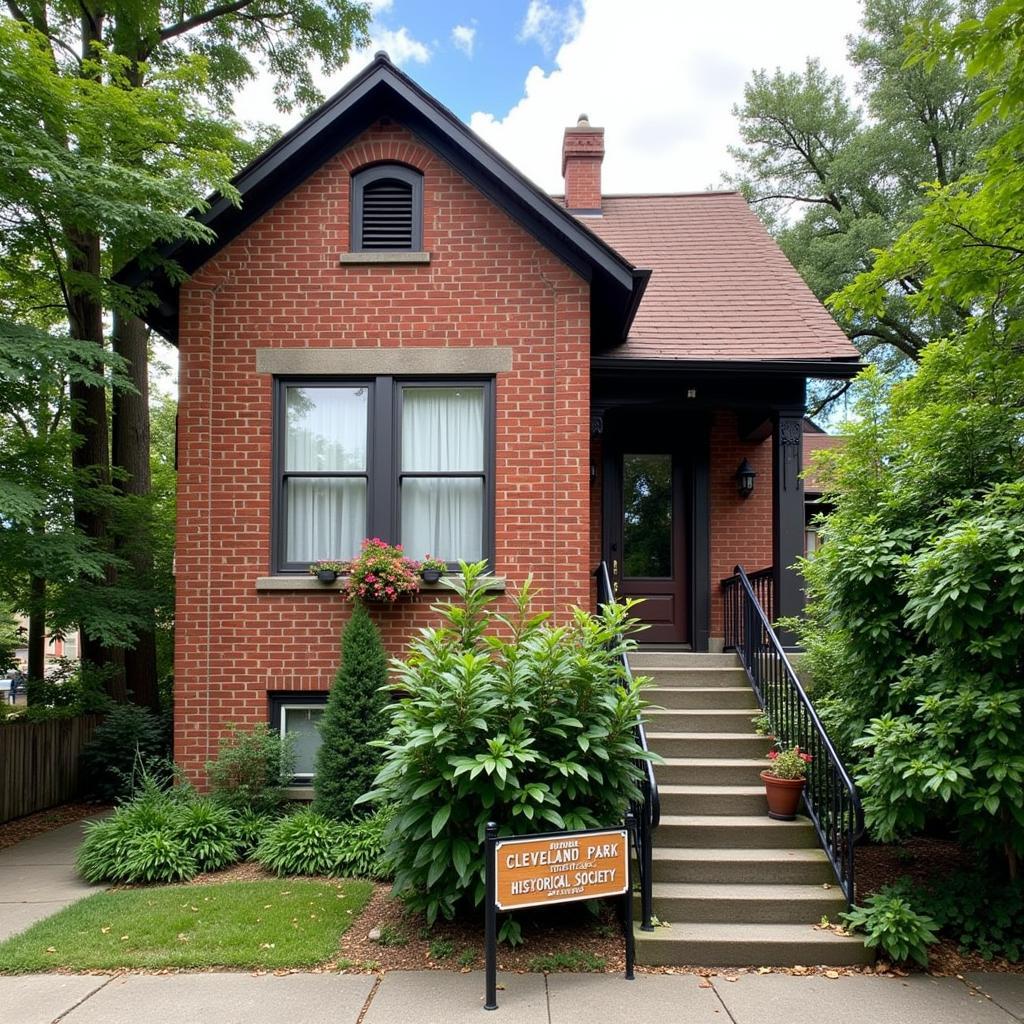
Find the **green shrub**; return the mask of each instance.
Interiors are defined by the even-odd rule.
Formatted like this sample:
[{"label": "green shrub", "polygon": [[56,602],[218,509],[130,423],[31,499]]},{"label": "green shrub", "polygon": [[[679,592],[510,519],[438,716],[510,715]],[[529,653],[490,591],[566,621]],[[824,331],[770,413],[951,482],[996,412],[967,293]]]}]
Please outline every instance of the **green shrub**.
[{"label": "green shrub", "polygon": [[119,806],[110,817],[87,825],[85,839],[78,853],[77,865],[81,874],[90,882],[167,882],[191,879],[199,872],[217,870],[237,861],[241,844],[238,819],[233,813],[200,796],[188,785],[167,789],[150,774],[143,773],[132,800]]},{"label": "green shrub", "polygon": [[342,825],[308,808],[304,808],[273,823],[264,834],[256,849],[255,858],[262,865],[280,875],[330,875],[336,870],[338,848],[342,835]]},{"label": "green shrub", "polygon": [[391,877],[391,869],[385,853],[387,844],[385,832],[395,813],[393,808],[385,806],[369,817],[349,823],[343,823],[336,850],[335,873],[348,877],[386,879]]},{"label": "green shrub", "polygon": [[106,882],[175,881],[193,877],[200,870],[196,857],[177,832],[180,811],[192,799],[191,792],[162,791],[156,782],[147,778],[135,799],[118,807],[109,818],[87,824],[85,838],[77,854],[77,868],[85,879],[93,884]]},{"label": "green shrub", "polygon": [[962,952],[978,954],[987,960],[1001,956],[1015,963],[1024,957],[1024,881],[1002,883],[992,879],[992,872],[960,870],[931,887],[914,889],[914,904],[922,912],[935,919],[941,932],[957,943]]},{"label": "green shrub", "polygon": [[172,817],[171,828],[175,838],[182,840],[195,859],[200,871],[217,871],[239,860],[240,843],[238,821],[231,811],[206,799],[197,799],[179,804]]},{"label": "green shrub", "polygon": [[484,896],[482,843],[487,820],[498,821],[502,835],[523,834],[547,827],[577,829],[620,822],[642,774],[636,762],[645,756],[634,741],[644,704],[637,690],[626,690],[620,654],[631,642],[616,639],[634,626],[626,606],[607,606],[598,617],[577,609],[568,625],[555,628],[546,624],[547,615],[532,615],[530,582],[520,590],[512,616],[490,615],[483,563],[462,566],[463,579],[450,580],[456,598],[435,607],[447,625],[422,631],[405,662],[396,663],[398,679],[390,688],[403,697],[387,709],[392,723],[382,746],[386,759],[372,792],[362,799],[392,803],[399,808],[387,829],[387,852],[395,870],[395,886],[432,924],[439,914],[451,917],[459,900],[479,904]]},{"label": "green shrub", "polygon": [[167,750],[163,724],[159,718],[146,708],[130,704],[113,706],[82,749],[79,759],[81,785],[85,793],[104,802],[115,802],[130,797],[140,771],[154,773],[167,778],[169,774],[164,768]]},{"label": "green shrub", "polygon": [[279,810],[285,799],[285,788],[293,776],[295,759],[290,736],[283,738],[261,723],[248,730],[230,725],[228,736],[221,739],[216,759],[206,762],[206,769],[211,795],[218,803],[238,812],[252,810],[261,813],[272,813]]},{"label": "green shrub", "polygon": [[314,807],[321,813],[340,821],[352,817],[354,802],[369,789],[381,764],[381,754],[371,743],[383,736],[386,720],[384,712],[387,702],[384,688],[388,682],[386,658],[377,628],[361,602],[353,600],[351,617],[345,627],[342,639],[342,659],[334,680],[320,724],[321,745],[317,754],[313,784],[315,795]]},{"label": "green shrub", "polygon": [[275,820],[274,816],[247,808],[240,811],[234,812],[235,820],[235,833],[238,851],[241,857],[248,858],[254,853],[259,842],[263,835]]},{"label": "green shrub", "polygon": [[885,886],[867,898],[863,906],[855,906],[849,913],[840,915],[850,930],[865,932],[864,943],[870,949],[879,948],[894,962],[899,963],[912,959],[924,967],[928,962],[928,947],[937,941],[937,925],[935,921],[915,910],[905,885]]}]

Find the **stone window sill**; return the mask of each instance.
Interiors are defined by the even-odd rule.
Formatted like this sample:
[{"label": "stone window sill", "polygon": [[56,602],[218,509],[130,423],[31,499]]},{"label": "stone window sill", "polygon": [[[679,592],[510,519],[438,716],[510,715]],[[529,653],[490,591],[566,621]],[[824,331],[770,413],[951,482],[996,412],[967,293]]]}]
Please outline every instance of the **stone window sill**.
[{"label": "stone window sill", "polygon": [[[339,591],[345,582],[343,578],[327,584],[321,582],[311,575],[294,574],[263,577],[256,578],[255,590],[260,591]],[[451,589],[442,581],[434,583],[419,582],[420,593],[438,593],[447,592]],[[494,592],[503,592],[506,588],[505,578],[489,576],[487,590]]]},{"label": "stone window sill", "polygon": [[339,258],[340,265],[383,265],[406,264],[430,264],[430,252],[396,251],[360,251],[342,253]]}]

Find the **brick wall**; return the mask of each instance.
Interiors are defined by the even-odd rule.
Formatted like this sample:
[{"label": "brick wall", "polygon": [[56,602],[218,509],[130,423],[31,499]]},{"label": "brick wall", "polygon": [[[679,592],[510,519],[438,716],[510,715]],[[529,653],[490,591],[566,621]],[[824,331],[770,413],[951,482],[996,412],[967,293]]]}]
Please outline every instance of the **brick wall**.
[{"label": "brick wall", "polygon": [[[719,410],[713,416],[710,434],[710,495],[711,605],[710,638],[722,639],[724,626],[720,581],[731,573],[738,563],[749,572],[772,565],[772,472],[771,439],[754,443],[744,442],[739,439],[735,413]],[[745,457],[757,473],[754,492],[747,498],[739,497],[735,472]]]},{"label": "brick wall", "polygon": [[[377,125],[348,146],[208,262],[181,289],[176,655],[176,759],[195,780],[228,723],[249,724],[268,719],[267,692],[327,689],[337,663],[339,634],[348,612],[336,592],[259,592],[254,583],[270,569],[272,378],[255,370],[255,350],[273,347],[507,346],[513,349],[513,369],[496,377],[496,573],[515,583],[532,572],[545,604],[563,616],[568,605],[590,602],[589,373],[589,300],[588,286],[402,127]],[[349,181],[352,170],[380,160],[401,160],[424,173],[424,249],[432,255],[428,266],[338,266],[338,254],[349,249]],[[433,620],[427,597],[373,612],[390,653],[399,655],[411,630]]]}]

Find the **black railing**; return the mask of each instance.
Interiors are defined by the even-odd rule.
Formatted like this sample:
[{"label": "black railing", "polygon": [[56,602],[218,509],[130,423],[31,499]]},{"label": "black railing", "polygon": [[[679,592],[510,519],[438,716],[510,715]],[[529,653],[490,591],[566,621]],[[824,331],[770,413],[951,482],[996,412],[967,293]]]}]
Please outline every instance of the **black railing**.
[{"label": "black railing", "polygon": [[[660,821],[660,801],[653,765],[650,760],[642,760],[637,763],[644,775],[640,787],[640,799],[633,802],[630,809],[635,823],[634,833],[641,901],[641,929],[648,932],[654,930],[653,919],[652,858],[653,834]],[[614,604],[616,600],[607,565],[603,560],[595,571],[597,583],[597,600],[599,605]],[[644,723],[637,724],[636,735],[637,742],[643,751],[650,753]],[[627,654],[623,650],[621,656],[629,687],[634,682]]]},{"label": "black railing", "polygon": [[[813,707],[784,650],[759,595],[754,577],[772,576],[769,569],[749,576],[737,565],[733,576],[722,581],[724,605],[725,647],[736,650],[780,748],[798,747],[812,756],[803,796],[805,808],[849,904],[855,900],[855,846],[864,831],[862,806],[857,789]],[[767,590],[769,606],[771,599],[770,583]]]}]

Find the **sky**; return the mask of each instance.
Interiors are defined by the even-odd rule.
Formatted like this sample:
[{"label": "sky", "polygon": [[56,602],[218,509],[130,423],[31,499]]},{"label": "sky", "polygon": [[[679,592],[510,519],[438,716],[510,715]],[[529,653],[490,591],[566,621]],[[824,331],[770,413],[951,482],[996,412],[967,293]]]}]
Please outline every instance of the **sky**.
[{"label": "sky", "polygon": [[[383,47],[392,60],[540,186],[551,192],[561,192],[560,159],[562,131],[583,113],[605,130],[604,191],[693,191],[718,186],[731,164],[726,147],[737,140],[732,105],[742,100],[743,85],[754,68],[800,70],[808,56],[818,56],[829,70],[851,77],[846,60],[846,37],[857,29],[858,0],[673,0],[371,0],[374,11],[370,47],[353,55],[346,69],[319,83],[327,96],[338,89]],[[298,115],[272,117],[270,83],[261,79],[240,95],[235,112],[245,120],[273,120],[284,129],[294,123]]]}]

